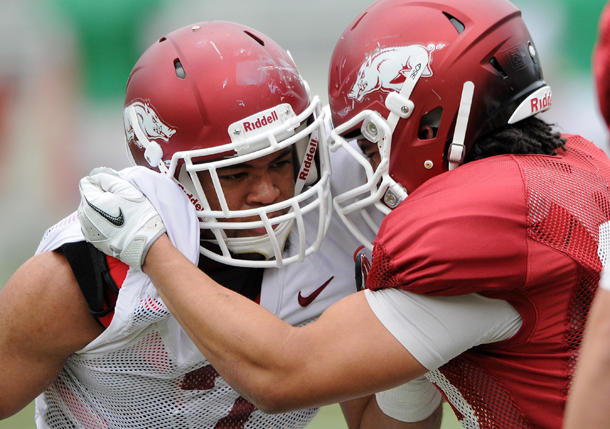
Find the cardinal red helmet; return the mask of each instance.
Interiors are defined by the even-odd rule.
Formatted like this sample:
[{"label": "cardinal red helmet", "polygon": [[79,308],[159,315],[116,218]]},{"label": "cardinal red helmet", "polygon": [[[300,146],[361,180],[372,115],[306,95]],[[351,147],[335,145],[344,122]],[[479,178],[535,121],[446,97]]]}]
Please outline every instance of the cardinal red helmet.
[{"label": "cardinal red helmet", "polygon": [[[201,253],[209,258],[231,265],[270,267],[298,261],[317,250],[328,226],[330,205],[329,176],[330,172],[321,106],[318,97],[311,98],[307,84],[301,77],[290,55],[268,37],[250,28],[230,22],[203,22],[179,29],[161,38],[144,53],[135,65],[127,83],[124,116],[124,122],[128,151],[135,164],[157,170],[175,179],[185,191],[197,209],[202,229],[214,232],[216,246],[201,246]],[[294,198],[261,208],[246,210],[230,210],[216,174],[216,169],[243,163],[287,148],[292,146],[296,157]],[[319,230],[315,242],[305,244],[305,232],[301,216],[316,210],[320,213]],[[199,171],[209,171],[222,210],[212,210],[199,180]],[[285,258],[282,254],[286,238],[294,224],[298,225],[299,239],[297,254]],[[251,238],[227,238],[226,230],[265,228],[267,235]],[[258,253],[264,255],[266,261],[245,260],[234,256],[242,253]],[[235,222],[230,219],[257,218],[254,222]],[[285,213],[278,217],[270,214],[279,212]]]},{"label": "cardinal red helmet", "polygon": [[[425,181],[460,164],[471,146],[477,139],[507,124],[513,123],[550,108],[552,92],[543,80],[539,57],[532,39],[518,9],[507,0],[380,0],[368,8],[349,25],[336,45],[330,65],[329,96],[332,118],[335,128],[330,138],[331,150],[341,146],[357,156],[357,151],[347,145],[345,140],[360,134],[378,145],[382,161],[374,173],[361,155],[359,161],[368,172],[368,184],[336,198],[333,203],[342,217],[372,203],[386,213]],[[420,134],[421,126],[428,126],[434,131],[433,136]]]}]

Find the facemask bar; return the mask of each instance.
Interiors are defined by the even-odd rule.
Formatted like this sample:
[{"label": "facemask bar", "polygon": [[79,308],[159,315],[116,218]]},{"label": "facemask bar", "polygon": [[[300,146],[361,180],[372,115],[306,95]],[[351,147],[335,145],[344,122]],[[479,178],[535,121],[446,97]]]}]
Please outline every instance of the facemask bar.
[{"label": "facemask bar", "polygon": [[[253,147],[258,149],[251,152],[214,161],[194,164],[193,159],[236,150],[235,143],[205,149],[174,153],[166,173],[172,178],[181,161],[189,179],[185,180],[180,175],[179,183],[196,207],[201,229],[212,231],[222,255],[201,246],[201,254],[209,258],[228,265],[250,267],[279,267],[295,262],[299,262],[312,253],[318,251],[330,223],[331,200],[330,189],[330,165],[327,142],[324,126],[324,116],[319,98],[315,96],[310,106],[297,117],[292,118],[282,124],[239,144],[242,147]],[[218,169],[247,162],[300,144],[305,145],[304,156],[295,167],[304,180],[295,180],[295,197],[272,205],[248,210],[229,210],[217,173]],[[221,210],[212,210],[196,173],[201,171],[208,171],[214,186]],[[312,145],[312,140],[320,161],[320,171],[308,168],[309,173],[320,177],[315,184],[310,185],[310,178],[302,172]],[[313,211],[318,211],[317,234],[313,243],[307,243],[304,216]],[[227,238],[225,230],[253,229],[264,227],[267,235],[247,238]],[[284,244],[293,224],[297,228],[298,242],[292,242],[291,256],[283,255]],[[260,253],[271,259],[264,261],[255,261],[235,258],[238,253]],[[244,222],[228,222],[228,219],[255,217],[260,220]],[[298,129],[315,111],[314,120],[302,130]],[[278,142],[277,136],[283,136],[296,129],[297,133]],[[270,214],[288,210],[285,214],[271,218]],[[194,189],[190,189],[191,182]]]},{"label": "facemask bar", "polygon": [[[366,110],[361,112],[349,121],[332,130],[329,140],[330,150],[335,151],[341,148],[347,151],[359,164],[365,171],[366,183],[334,197],[333,204],[339,216],[349,230],[367,249],[372,250],[372,244],[366,233],[360,230],[350,218],[350,214],[358,212],[375,236],[380,228],[365,210],[369,206],[373,206],[385,216],[392,210],[381,202],[388,189],[400,186],[388,175],[389,165],[389,152],[391,145],[391,131],[387,121],[374,111]],[[361,151],[353,146],[340,135],[363,121],[362,129],[375,130],[378,138],[378,144],[381,160],[377,168],[373,169],[368,159],[363,155]]]},{"label": "facemask bar", "polygon": [[[399,93],[391,92],[386,98],[386,106],[390,111],[387,120],[374,111],[364,110],[345,123],[332,131],[329,140],[330,149],[336,151],[340,147],[348,151],[353,158],[364,168],[367,179],[366,183],[342,194],[336,196],[333,200],[334,206],[340,217],[350,231],[367,249],[372,251],[373,246],[371,242],[347,215],[358,211],[366,224],[376,236],[379,227],[364,209],[369,206],[374,205],[376,209],[386,215],[408,196],[403,186],[392,179],[389,174],[389,165],[392,135],[399,120],[410,117],[414,109],[414,104],[409,98],[417,82],[426,68],[429,60],[427,54],[418,57],[414,64],[413,70],[407,77]],[[375,171],[362,153],[350,145],[341,135],[362,122],[362,135],[370,141],[377,143],[381,160]]]}]

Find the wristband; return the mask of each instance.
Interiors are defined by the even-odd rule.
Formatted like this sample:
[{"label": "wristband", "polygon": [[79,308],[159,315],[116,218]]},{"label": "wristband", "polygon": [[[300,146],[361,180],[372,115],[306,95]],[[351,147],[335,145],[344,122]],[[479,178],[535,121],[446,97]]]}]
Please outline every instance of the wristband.
[{"label": "wristband", "polygon": [[442,396],[438,389],[424,376],[410,382],[389,390],[382,392],[376,394],[377,403],[380,409],[388,416],[403,422],[416,422],[424,420],[430,416],[438,407],[441,404]]}]

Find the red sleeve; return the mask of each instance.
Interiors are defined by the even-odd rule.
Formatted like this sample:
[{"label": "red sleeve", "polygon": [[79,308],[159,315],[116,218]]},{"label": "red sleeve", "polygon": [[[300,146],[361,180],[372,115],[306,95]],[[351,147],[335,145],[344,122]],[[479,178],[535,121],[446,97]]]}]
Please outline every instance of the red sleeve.
[{"label": "red sleeve", "polygon": [[511,156],[500,156],[470,163],[452,171],[433,178],[420,187],[389,215],[385,218],[375,242],[372,264],[367,281],[367,287],[372,290],[388,287],[399,287],[412,292],[431,295],[460,295],[468,293],[519,288],[525,284],[527,256],[527,228],[524,187],[519,167]]}]

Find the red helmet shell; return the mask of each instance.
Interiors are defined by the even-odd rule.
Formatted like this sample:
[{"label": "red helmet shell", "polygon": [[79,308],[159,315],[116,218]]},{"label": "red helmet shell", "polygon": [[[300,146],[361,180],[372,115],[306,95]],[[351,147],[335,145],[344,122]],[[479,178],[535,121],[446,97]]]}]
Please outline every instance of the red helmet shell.
[{"label": "red helmet shell", "polygon": [[231,143],[228,127],[238,121],[283,103],[289,103],[296,115],[304,111],[310,103],[308,90],[290,56],[278,45],[266,36],[248,27],[234,23],[217,21],[194,24],[175,31],[157,41],[144,53],[135,65],[127,83],[125,103],[125,129],[128,147],[136,164],[152,168],[144,157],[144,148],[134,134],[127,108],[133,106],[146,117],[139,117],[140,126],[149,140],[158,143],[163,151],[162,159],[167,165],[175,152],[208,148]]},{"label": "red helmet shell", "polygon": [[[363,12],[343,33],[332,56],[329,79],[329,98],[333,122],[337,127],[363,110],[375,110],[387,119],[389,112],[385,105],[387,94],[392,91],[399,91],[407,74],[412,72],[411,64],[422,53],[427,54],[429,62],[410,97],[415,107],[410,118],[399,120],[392,136],[389,170],[390,175],[410,192],[430,178],[447,170],[446,149],[453,135],[464,82],[474,82],[474,95],[465,138],[466,151],[476,139],[506,124],[517,107],[528,95],[545,85],[535,47],[518,9],[507,0],[444,0],[432,1],[410,0],[380,0]],[[422,117],[440,107],[442,115],[435,138],[423,140],[417,137]]]}]

